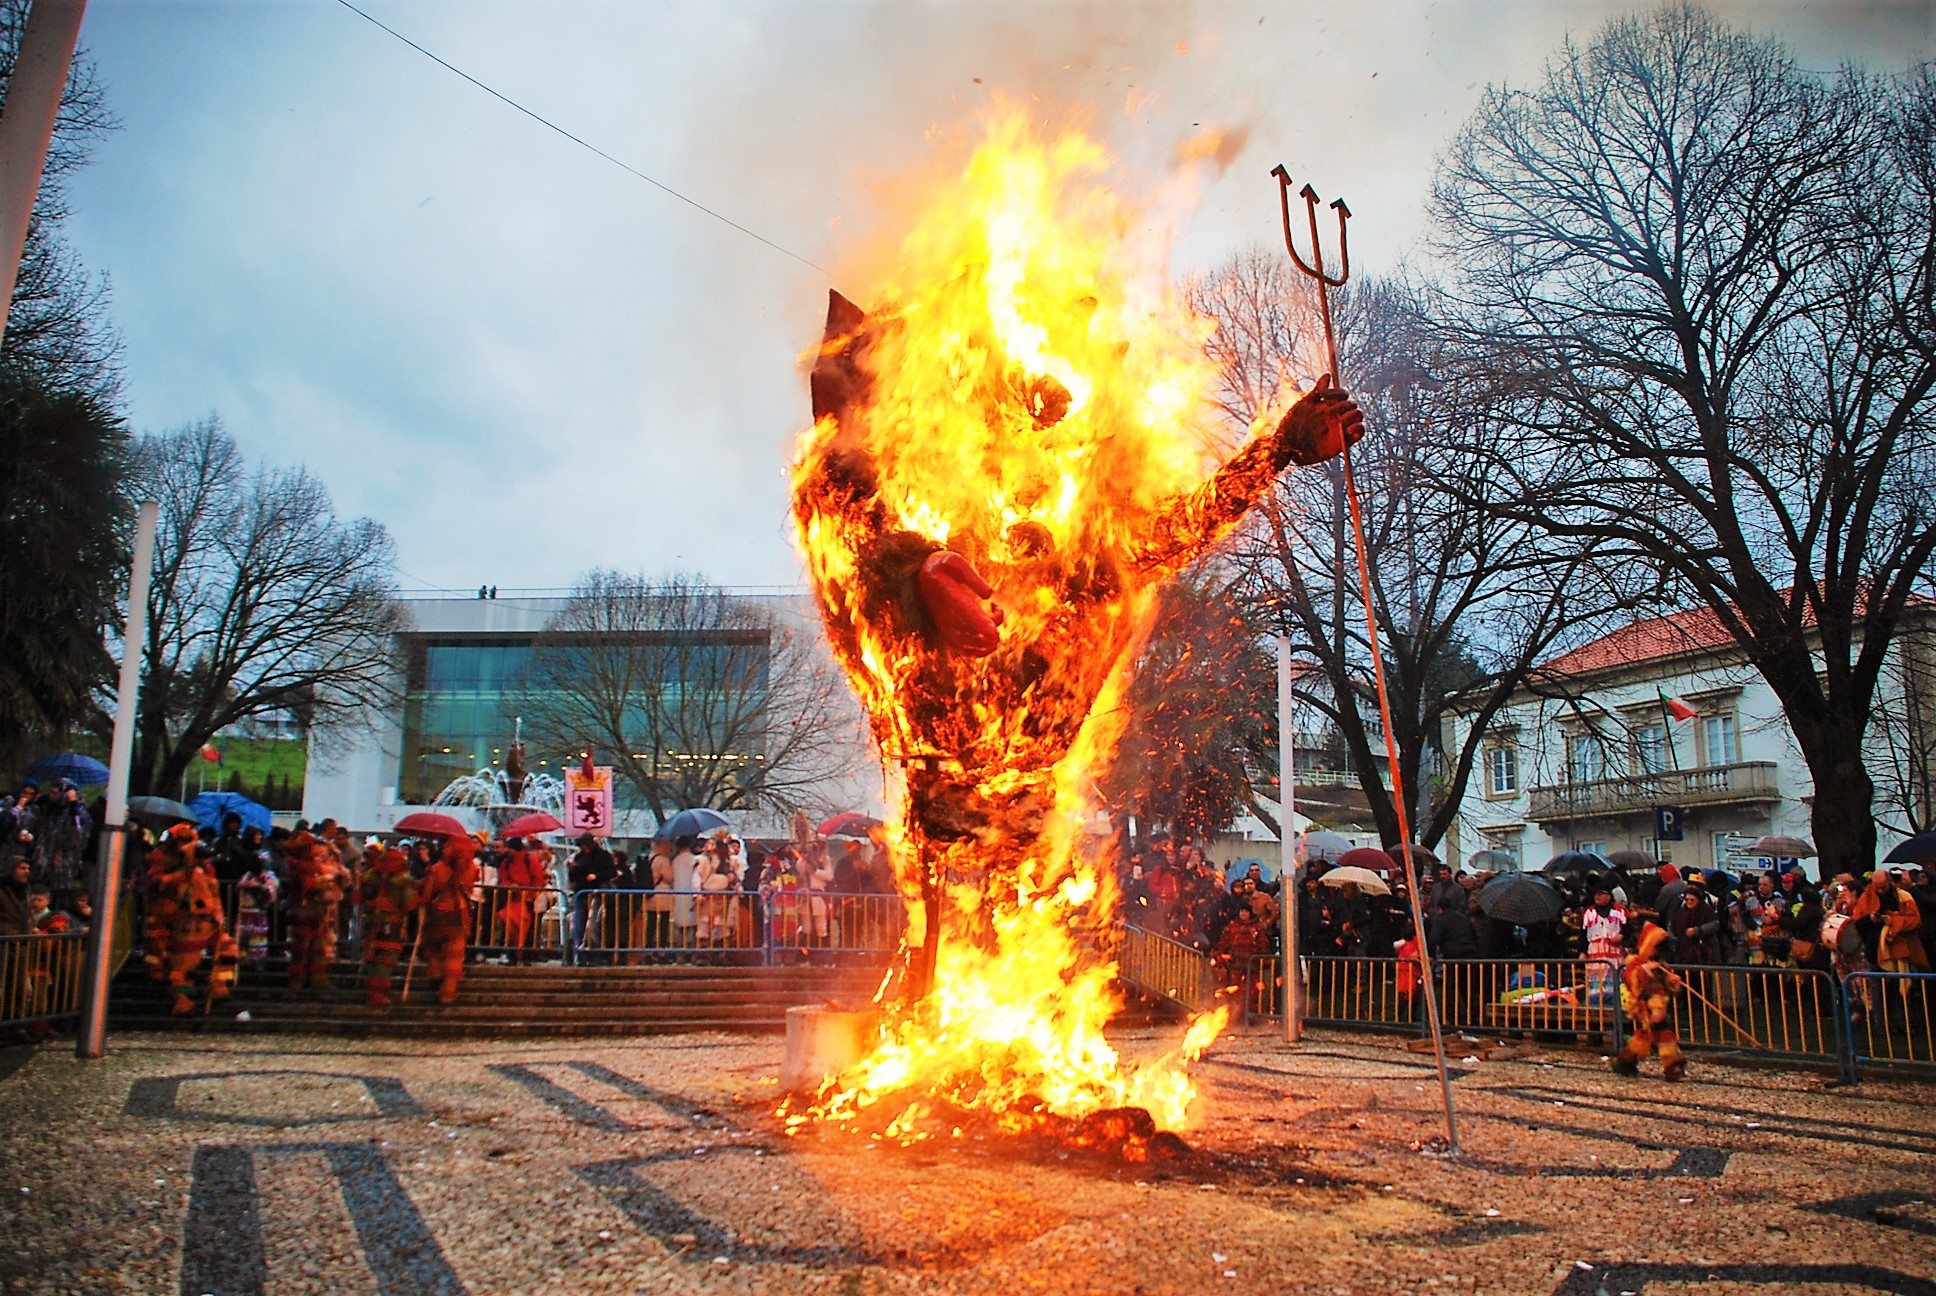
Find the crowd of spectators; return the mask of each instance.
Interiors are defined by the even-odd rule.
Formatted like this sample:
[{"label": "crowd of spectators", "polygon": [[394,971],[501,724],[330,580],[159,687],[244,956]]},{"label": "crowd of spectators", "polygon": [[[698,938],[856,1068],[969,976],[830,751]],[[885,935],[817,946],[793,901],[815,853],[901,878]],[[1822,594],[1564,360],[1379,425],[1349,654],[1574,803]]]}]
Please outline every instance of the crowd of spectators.
[{"label": "crowd of spectators", "polygon": [[[1936,914],[1936,878],[1920,867],[1883,868],[1864,877],[1842,874],[1823,885],[1810,881],[1799,865],[1768,872],[1681,871],[1670,862],[1633,875],[1615,868],[1539,876],[1536,884],[1552,888],[1559,900],[1551,920],[1519,922],[1494,918],[1479,901],[1493,874],[1452,869],[1416,852],[1427,948],[1436,959],[1600,960],[1609,970],[1595,980],[1611,989],[1611,971],[1633,948],[1645,923],[1656,923],[1668,933],[1667,960],[1680,965],[1800,968],[1831,973],[1838,981],[1860,971],[1925,972],[1931,968],[1923,933],[1923,914]],[[1232,980],[1247,960],[1280,952],[1279,879],[1265,879],[1260,864],[1226,870],[1210,863],[1199,845],[1158,835],[1124,867],[1120,880],[1127,921],[1210,955]],[[1416,958],[1413,914],[1403,870],[1394,862],[1380,887],[1326,884],[1327,862],[1311,861],[1296,888],[1297,947],[1302,957]],[[1861,982],[1853,1010],[1858,1016],[1870,1006],[1869,984]]]}]

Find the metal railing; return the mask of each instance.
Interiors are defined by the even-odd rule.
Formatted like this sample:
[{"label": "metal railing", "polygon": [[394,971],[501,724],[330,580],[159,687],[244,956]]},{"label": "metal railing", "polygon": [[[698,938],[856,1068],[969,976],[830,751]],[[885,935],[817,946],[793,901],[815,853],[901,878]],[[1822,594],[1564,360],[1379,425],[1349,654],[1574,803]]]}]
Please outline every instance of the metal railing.
[{"label": "metal railing", "polygon": [[582,892],[572,897],[570,951],[572,961],[607,959],[633,964],[670,961],[777,962],[835,959],[843,955],[878,956],[897,950],[906,922],[906,905],[901,895],[800,891],[773,892],[637,890]]},{"label": "metal railing", "polygon": [[1528,816],[1534,823],[1644,810],[1660,804],[1703,805],[1779,800],[1777,765],[1773,762],[1740,762],[1678,770],[1670,770],[1530,787]]},{"label": "metal railing", "polygon": [[1194,1013],[1208,1010],[1215,1002],[1219,982],[1209,957],[1195,948],[1142,928],[1125,924],[1117,928],[1120,943],[1117,948],[1118,978],[1144,991],[1166,998]]},{"label": "metal railing", "polygon": [[1552,959],[1482,960],[1438,960],[1441,1021],[1447,1031],[1479,1031],[1617,1038],[1620,1028],[1620,967],[1610,960]]},{"label": "metal railing", "polygon": [[1919,1068],[1936,1066],[1936,974],[1865,971],[1847,976],[1841,987],[1841,1001],[1848,1034],[1848,1067],[1851,1078],[1859,1078],[1862,1066],[1881,1064]]},{"label": "metal railing", "polygon": [[1684,1048],[1739,1051],[1842,1063],[1844,1056],[1844,1031],[1836,985],[1826,972],[1808,969],[1727,965],[1673,966],[1681,978],[1687,989],[1672,999],[1672,1024]]},{"label": "metal railing", "polygon": [[[556,887],[480,886],[474,890],[468,947],[481,953],[515,958],[552,960],[561,957],[565,948],[565,893]],[[359,904],[358,927],[362,924]]]},{"label": "metal railing", "polygon": [[84,972],[85,932],[16,935],[0,937],[0,1026],[17,1026],[78,1015]]},{"label": "metal railing", "polygon": [[[1412,1028],[1422,1019],[1415,994],[1400,993],[1400,967],[1416,975],[1417,964],[1394,959],[1341,956],[1318,956],[1298,959],[1304,980],[1305,1021],[1313,1024]],[[1281,1015],[1282,1000],[1276,1005]]]}]

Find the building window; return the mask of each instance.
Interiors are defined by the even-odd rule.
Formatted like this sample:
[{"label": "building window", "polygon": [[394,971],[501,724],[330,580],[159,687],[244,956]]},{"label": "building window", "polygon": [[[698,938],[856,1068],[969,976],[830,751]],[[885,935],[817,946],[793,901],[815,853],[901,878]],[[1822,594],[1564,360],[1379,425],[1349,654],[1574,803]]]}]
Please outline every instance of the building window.
[{"label": "building window", "polygon": [[1596,855],[1605,858],[1607,854],[1607,844],[1605,840],[1591,840],[1577,842],[1574,847],[1575,850]]},{"label": "building window", "polygon": [[1662,773],[1671,768],[1673,761],[1667,730],[1662,724],[1652,724],[1636,728],[1633,733],[1637,771],[1644,774]]},{"label": "building window", "polygon": [[1735,717],[1731,712],[1707,716],[1702,722],[1703,764],[1710,766],[1734,764],[1739,760],[1737,742]]},{"label": "building window", "polygon": [[1734,844],[1737,834],[1731,831],[1711,831],[1711,859],[1712,867],[1726,871],[1733,871],[1730,862]]},{"label": "building window", "polygon": [[1487,749],[1486,758],[1488,796],[1497,798],[1514,795],[1518,792],[1517,751],[1515,746],[1497,746]]},{"label": "building window", "polygon": [[1594,732],[1570,736],[1567,740],[1567,766],[1569,779],[1574,782],[1591,782],[1607,777],[1607,766],[1605,746],[1600,736]]}]

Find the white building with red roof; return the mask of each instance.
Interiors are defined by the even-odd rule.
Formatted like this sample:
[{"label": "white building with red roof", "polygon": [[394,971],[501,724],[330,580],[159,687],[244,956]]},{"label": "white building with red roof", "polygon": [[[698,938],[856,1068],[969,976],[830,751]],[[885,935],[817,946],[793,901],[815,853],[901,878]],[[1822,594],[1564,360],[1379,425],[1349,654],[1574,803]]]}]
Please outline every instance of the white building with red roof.
[{"label": "white building with red roof", "polygon": [[[1811,838],[1812,779],[1777,698],[1712,612],[1704,608],[1636,622],[1545,662],[1536,676],[1492,721],[1458,815],[1441,849],[1448,860],[1465,861],[1487,849],[1503,851],[1529,872],[1570,848],[1600,853],[1630,848],[1684,867],[1755,867],[1749,844],[1768,834]],[[1870,774],[1877,780],[1882,852],[1930,815],[1932,761],[1936,754],[1936,619],[1926,605],[1913,614],[1913,628],[1895,644],[1870,735]],[[1444,749],[1458,750],[1471,718],[1453,716]]]}]

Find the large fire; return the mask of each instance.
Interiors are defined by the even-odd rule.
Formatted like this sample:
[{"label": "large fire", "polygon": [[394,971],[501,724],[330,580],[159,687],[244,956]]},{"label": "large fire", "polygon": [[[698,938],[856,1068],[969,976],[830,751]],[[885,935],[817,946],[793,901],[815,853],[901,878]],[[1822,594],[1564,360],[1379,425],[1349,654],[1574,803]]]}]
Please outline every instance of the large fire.
[{"label": "large fire", "polygon": [[1170,290],[1163,249],[1137,240],[1144,216],[1103,184],[1110,162],[1082,133],[1039,137],[1017,112],[998,111],[962,174],[936,192],[900,243],[897,270],[872,287],[865,312],[836,293],[812,379],[816,423],[803,439],[793,473],[795,529],[834,649],[865,708],[888,768],[901,771],[890,841],[911,916],[900,997],[886,1006],[879,1045],[790,1121],[825,1119],[907,1141],[952,1127],[950,1112],[1071,1117],[1140,1106],[1167,1128],[1186,1125],[1194,1090],[1184,1070],[1227,1024],[1222,1008],[1195,1020],[1172,1053],[1132,1066],[1102,1036],[1120,1006],[1108,946],[1115,875],[1089,830],[1089,789],[1122,733],[1121,695],[1162,584],[1223,536],[1289,461],[1309,462],[1336,448],[1338,417],[1289,418],[1230,457],[1200,420],[1216,375],[1202,350],[1209,326]]}]

